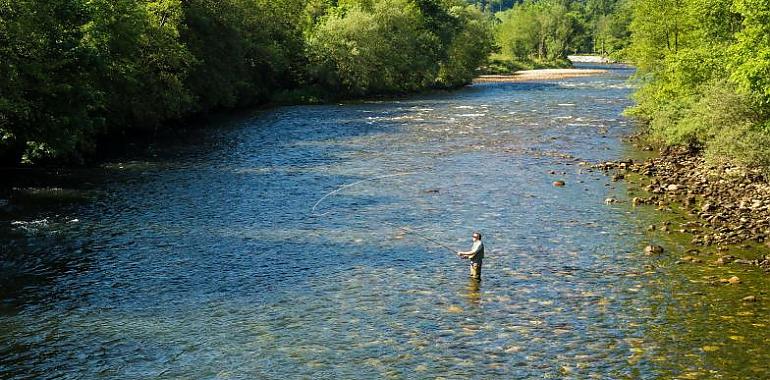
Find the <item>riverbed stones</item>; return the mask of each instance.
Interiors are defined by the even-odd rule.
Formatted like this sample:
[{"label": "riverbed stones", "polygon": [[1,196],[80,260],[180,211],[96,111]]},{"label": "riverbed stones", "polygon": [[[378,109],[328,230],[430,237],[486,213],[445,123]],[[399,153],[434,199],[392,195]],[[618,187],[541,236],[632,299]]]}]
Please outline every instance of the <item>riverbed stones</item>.
[{"label": "riverbed stones", "polygon": [[684,263],[688,262],[693,263],[702,263],[703,261],[702,259],[691,256],[685,256],[679,259],[679,263]]},{"label": "riverbed stones", "polygon": [[661,150],[660,155],[642,162],[611,161],[594,164],[591,168],[603,171],[608,176],[614,178],[618,174],[624,174],[626,181],[634,181],[640,190],[647,190],[647,195],[635,195],[630,201],[631,205],[636,206],[647,204],[656,206],[660,210],[668,211],[681,206],[683,214],[691,215],[694,219],[672,229],[682,233],[692,234],[691,243],[698,246],[713,247],[722,257],[715,260],[718,265],[725,265],[735,261],[747,265],[757,265],[770,274],[770,260],[764,256],[756,260],[744,260],[737,258],[725,258],[724,251],[733,246],[754,250],[759,248],[757,243],[770,247],[770,178],[759,169],[753,169],[726,163],[710,163],[698,152],[677,148]]},{"label": "riverbed stones", "polygon": [[554,181],[553,184],[554,187],[564,187],[566,184],[566,182],[562,180],[556,180],[558,181]]},{"label": "riverbed stones", "polygon": [[749,295],[749,296],[744,297],[740,300],[743,302],[750,303],[757,302],[757,297],[753,295]]},{"label": "riverbed stones", "polygon": [[731,263],[734,259],[735,261],[735,256],[730,255],[726,255],[718,258],[715,263],[718,265],[725,265]]}]

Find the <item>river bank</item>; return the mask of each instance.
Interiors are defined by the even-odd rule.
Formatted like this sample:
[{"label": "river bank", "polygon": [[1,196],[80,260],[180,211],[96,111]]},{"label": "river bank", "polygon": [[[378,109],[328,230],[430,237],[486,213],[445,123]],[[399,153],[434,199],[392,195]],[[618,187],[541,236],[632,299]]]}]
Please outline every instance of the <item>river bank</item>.
[{"label": "river bank", "polygon": [[481,75],[475,78],[473,83],[512,83],[530,81],[536,81],[557,80],[590,76],[603,74],[608,71],[604,69],[547,69],[521,70],[509,75]]},{"label": "river bank", "polygon": [[[692,219],[677,225],[650,226],[648,230],[659,230],[664,233],[684,232],[692,236],[690,244],[697,248],[688,252],[698,254],[710,252],[715,256],[706,260],[718,265],[724,265],[732,262],[759,266],[770,273],[770,200],[770,185],[760,170],[747,168],[727,163],[711,163],[698,153],[681,148],[664,150],[654,157],[638,162],[630,160],[599,163],[593,167],[612,176],[613,181],[627,181],[630,189],[637,189],[643,192],[631,198],[633,206],[648,205],[654,206],[660,211],[680,211]],[[688,255],[689,261],[703,261]],[[738,249],[741,253],[732,253]]]}]

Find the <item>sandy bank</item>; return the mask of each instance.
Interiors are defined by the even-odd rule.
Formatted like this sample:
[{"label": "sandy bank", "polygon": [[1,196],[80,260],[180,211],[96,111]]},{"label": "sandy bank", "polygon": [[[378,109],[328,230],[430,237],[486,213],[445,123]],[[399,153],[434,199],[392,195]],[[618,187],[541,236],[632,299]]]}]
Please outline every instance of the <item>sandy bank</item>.
[{"label": "sandy bank", "polygon": [[595,69],[541,69],[537,70],[527,70],[519,71],[511,75],[483,75],[474,79],[474,83],[510,83],[532,81],[553,80],[598,75],[607,72],[607,70]]},{"label": "sandy bank", "polygon": [[576,63],[614,63],[611,59],[605,57],[594,55],[571,55],[567,57],[571,62]]}]

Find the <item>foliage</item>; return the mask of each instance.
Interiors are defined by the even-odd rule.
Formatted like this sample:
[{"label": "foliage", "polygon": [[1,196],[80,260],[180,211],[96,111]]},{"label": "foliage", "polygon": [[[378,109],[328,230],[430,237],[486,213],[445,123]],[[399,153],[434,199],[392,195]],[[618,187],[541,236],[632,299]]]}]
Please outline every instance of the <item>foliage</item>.
[{"label": "foliage", "polygon": [[506,11],[495,14],[499,22],[496,32],[496,39],[501,48],[503,57],[515,62],[528,62],[534,66],[562,66],[568,54],[579,52],[592,52],[604,55],[614,54],[624,47],[628,37],[627,26],[630,22],[629,12],[624,2],[613,0],[589,0],[584,2],[561,0],[527,0]]},{"label": "foliage", "polygon": [[437,37],[424,28],[422,20],[414,5],[404,0],[383,0],[378,2],[368,11],[364,5],[354,4],[343,14],[330,14],[314,27],[308,40],[308,53],[311,75],[316,76],[324,87],[359,95],[370,93],[413,91],[427,86],[436,77],[435,68]]},{"label": "foliage", "polygon": [[652,136],[668,146],[680,144],[704,148],[708,157],[725,159],[745,164],[770,168],[770,83],[770,15],[770,2],[758,0],[636,0],[632,3],[633,19],[631,24],[632,38],[627,54],[638,67],[637,78],[641,86],[635,95],[637,105],[628,112],[647,123]]},{"label": "foliage", "polygon": [[474,6],[457,6],[451,7],[450,14],[457,19],[462,26],[449,44],[446,56],[439,62],[440,66],[437,81],[441,87],[454,87],[470,82],[476,75],[476,70],[485,63],[489,55],[495,48],[493,30],[491,25],[482,13]]},{"label": "foliage", "polygon": [[329,96],[363,96],[372,94],[415,91],[431,87],[451,87],[468,83],[492,50],[490,18],[463,0],[11,0],[0,1],[0,164],[70,160],[78,161],[98,147],[101,137],[130,135],[137,131],[167,128],[179,120],[218,109],[259,104],[275,98],[314,101]]}]

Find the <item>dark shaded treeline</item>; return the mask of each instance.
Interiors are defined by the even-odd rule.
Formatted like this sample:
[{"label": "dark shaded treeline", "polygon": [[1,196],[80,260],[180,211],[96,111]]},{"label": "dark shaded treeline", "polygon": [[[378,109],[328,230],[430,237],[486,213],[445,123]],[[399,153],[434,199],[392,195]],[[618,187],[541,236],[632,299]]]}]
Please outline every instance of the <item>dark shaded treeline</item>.
[{"label": "dark shaded treeline", "polygon": [[0,163],[78,163],[94,151],[102,137],[118,138],[168,127],[175,121],[221,109],[262,104],[271,100],[316,101],[331,98],[403,93],[430,88],[451,88],[468,83],[494,47],[491,21],[476,7],[459,0],[173,0],[144,1],[126,0],[0,0]]}]

